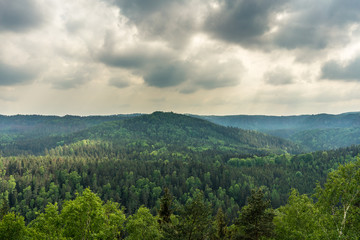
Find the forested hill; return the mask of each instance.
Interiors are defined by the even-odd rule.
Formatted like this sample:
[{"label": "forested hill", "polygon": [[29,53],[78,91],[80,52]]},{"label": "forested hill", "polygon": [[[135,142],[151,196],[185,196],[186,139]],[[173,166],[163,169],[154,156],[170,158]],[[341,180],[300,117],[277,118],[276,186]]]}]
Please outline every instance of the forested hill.
[{"label": "forested hill", "polygon": [[280,138],[266,135],[262,133],[217,125],[204,120],[180,114],[159,112],[146,115],[135,114],[131,115],[93,116],[88,117],[68,116],[62,117],[29,115],[31,116],[0,116],[0,150],[4,156],[24,154],[42,154],[49,150],[58,146],[67,145],[84,140],[95,140],[101,142],[105,141],[123,148],[130,144],[151,150],[170,147],[196,151],[203,151],[211,149],[254,155],[252,154],[262,155],[270,153],[298,153],[302,150],[300,146]]},{"label": "forested hill", "polygon": [[154,112],[153,114],[140,116],[120,121],[109,122],[101,124],[85,131],[73,134],[71,138],[79,140],[84,139],[107,141],[117,144],[136,144],[144,147],[156,145],[160,147],[183,148],[190,149],[194,151],[202,151],[210,149],[214,149],[222,151],[231,151],[240,153],[255,154],[265,154],[273,152],[282,153],[286,152],[297,153],[301,152],[301,147],[286,140],[280,138],[267,135],[258,132],[221,126],[204,120],[180,114],[160,112]]},{"label": "forested hill", "polygon": [[119,120],[137,116],[140,114],[118,114],[120,115],[100,116],[86,116],[86,117],[67,115],[62,117],[58,116],[26,115],[18,115],[10,116],[0,115],[0,151],[3,155],[34,154],[39,154],[43,153],[45,148],[50,148],[62,144],[62,139],[72,133],[78,132],[87,129],[105,122]]},{"label": "forested hill", "polygon": [[325,114],[290,116],[275,116],[253,115],[210,116],[196,116],[220,125],[227,126],[236,127],[244,129],[255,130],[288,139],[292,141],[307,147],[308,151],[335,149],[335,148],[344,147],[356,144],[360,144],[360,112],[355,112],[351,113],[345,113],[337,115]]},{"label": "forested hill", "polygon": [[353,113],[345,113],[337,115],[327,114],[308,115],[288,116],[277,116],[255,115],[240,115],[218,116],[197,116],[199,117],[215,123],[220,125],[227,126],[236,127],[244,129],[257,130],[264,130],[271,131],[269,130],[290,129],[303,130],[316,129],[341,128],[360,127],[360,112],[355,112]]},{"label": "forested hill", "polygon": [[88,128],[99,124],[105,122],[110,121],[114,121],[134,117],[141,114],[118,114],[120,115],[98,116],[90,116],[82,117],[80,116],[66,115],[62,117],[58,116],[29,115],[14,115],[12,116],[0,115],[0,133],[3,134],[16,135],[16,134],[25,136],[36,135],[53,135],[59,133],[63,134],[66,133],[74,132]]}]

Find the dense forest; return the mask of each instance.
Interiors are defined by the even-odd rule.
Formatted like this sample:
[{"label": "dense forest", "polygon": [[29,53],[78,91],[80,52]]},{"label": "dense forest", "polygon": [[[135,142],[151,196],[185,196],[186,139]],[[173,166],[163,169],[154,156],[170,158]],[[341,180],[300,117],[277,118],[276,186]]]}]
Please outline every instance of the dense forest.
[{"label": "dense forest", "polygon": [[352,145],[360,144],[360,112],[352,112],[335,115],[327,114],[288,116],[237,115],[229,116],[193,116],[204,119],[223,126],[228,126],[251,130],[255,130],[272,135],[287,139],[306,147],[307,151],[329,150]]},{"label": "dense forest", "polygon": [[[1,124],[0,191],[0,239],[223,239],[259,239],[263,237],[270,239],[355,239],[360,222],[358,218],[360,192],[357,187],[360,179],[359,160],[360,146],[355,145],[337,149],[306,152],[306,147],[281,138],[249,130],[220,126],[198,118],[172,113],[155,112],[149,115],[117,115],[106,117],[80,117],[70,116],[62,117],[18,116],[12,121],[6,117]],[[254,228],[253,221],[260,225]]]}]

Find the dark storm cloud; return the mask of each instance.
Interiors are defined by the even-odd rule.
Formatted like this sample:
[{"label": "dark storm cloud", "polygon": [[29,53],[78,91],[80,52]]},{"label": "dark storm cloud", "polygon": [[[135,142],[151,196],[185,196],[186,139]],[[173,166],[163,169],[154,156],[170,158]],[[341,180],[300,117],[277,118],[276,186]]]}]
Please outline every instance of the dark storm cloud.
[{"label": "dark storm cloud", "polygon": [[[178,60],[176,56],[172,53],[164,50],[154,49],[145,46],[125,49],[116,51],[105,49],[98,55],[98,60],[109,66],[130,70],[135,75],[141,76],[147,85],[161,88],[165,87],[176,86],[185,81],[188,69],[187,64],[182,61]],[[112,50],[112,47],[108,48]]]},{"label": "dark storm cloud", "polygon": [[[275,0],[225,0],[220,2],[219,8],[211,10],[203,26],[204,30],[212,36],[223,41],[238,44],[246,47],[253,46],[260,48],[273,45],[281,48],[292,49],[299,48],[324,49],[330,44],[346,42],[349,38],[348,33],[348,27],[352,24],[360,21],[360,1],[354,0],[325,0],[311,1],[295,0],[291,1]],[[283,20],[277,19],[280,13],[285,15]],[[277,28],[277,32],[268,32],[273,28]]]},{"label": "dark storm cloud", "polygon": [[126,0],[111,0],[109,1],[114,3],[120,7],[122,12],[131,19],[135,21],[141,21],[142,16],[148,16],[167,8],[174,3],[183,3],[186,1],[182,0],[149,0],[145,1],[141,0],[134,0],[130,1]]},{"label": "dark storm cloud", "polygon": [[281,7],[282,0],[226,0],[221,2],[220,9],[215,9],[209,16],[205,23],[204,29],[215,37],[223,40],[229,42],[243,44],[253,44],[259,41],[261,36],[270,29],[270,23],[273,16]]},{"label": "dark storm cloud", "polygon": [[293,76],[288,70],[280,68],[279,68],[272,71],[265,73],[264,78],[265,78],[265,82],[271,85],[277,86],[286,85],[293,83]]},{"label": "dark storm cloud", "polygon": [[0,86],[6,86],[19,85],[28,83],[32,81],[36,74],[32,71],[26,69],[22,69],[18,67],[11,66],[7,64],[0,62]]},{"label": "dark storm cloud", "polygon": [[166,52],[156,51],[146,47],[138,46],[137,48],[127,49],[122,50],[118,52],[115,52],[107,49],[99,54],[99,60],[109,66],[126,68],[131,69],[136,69],[145,68],[150,65],[158,63],[167,62],[171,59],[171,56],[168,56]]},{"label": "dark storm cloud", "polygon": [[119,7],[121,14],[127,17],[132,24],[136,25],[140,35],[145,38],[165,41],[169,43],[173,46],[179,47],[184,46],[189,38],[199,27],[196,18],[197,18],[197,14],[196,10],[198,5],[194,4],[198,1],[172,0],[149,0],[145,1],[141,0],[134,0],[130,1],[126,0],[108,0]]},{"label": "dark storm cloud", "polygon": [[[177,86],[188,80],[193,86],[191,92],[200,89],[212,89],[237,85],[238,83],[238,72],[233,73],[232,69],[242,69],[242,65],[232,63],[226,64],[219,64],[215,61],[205,59],[201,62],[202,66],[198,63],[181,60],[175,53],[157,49],[158,50],[144,47],[138,49],[134,49],[129,48],[125,50],[115,51],[108,51],[108,49],[104,49],[98,56],[98,60],[109,66],[130,70],[135,75],[142,77],[146,85],[160,88]],[[114,83],[110,82],[111,85],[115,85]],[[187,91],[181,90],[182,92]]]},{"label": "dark storm cloud", "polygon": [[322,68],[322,78],[325,79],[333,80],[350,81],[360,81],[360,58],[358,58],[344,66],[335,61],[330,61],[324,64]]},{"label": "dark storm cloud", "polygon": [[37,26],[41,23],[42,17],[40,12],[37,7],[36,3],[32,0],[0,0],[0,31],[8,31],[19,32],[28,30]]},{"label": "dark storm cloud", "polygon": [[[211,36],[222,41],[241,45],[247,47],[263,48],[269,46],[291,49],[301,48],[318,49],[325,49],[329,44],[338,43],[345,43],[348,39],[348,27],[352,24],[360,21],[360,0],[323,0],[313,1],[293,0],[289,1],[283,0],[224,0],[214,1],[219,7],[210,7],[212,2],[192,0],[150,0],[146,1],[140,0],[106,0],[118,6],[121,13],[129,19],[137,28],[141,37],[167,41],[171,46],[184,47],[190,37],[199,32],[205,32]],[[282,20],[277,19],[280,13],[286,17]],[[276,32],[269,32],[276,28]]]},{"label": "dark storm cloud", "polygon": [[166,63],[152,67],[149,71],[144,74],[144,81],[145,81],[147,85],[161,88],[166,87],[176,86],[183,82],[187,79],[187,70],[183,65],[183,64],[179,62],[175,62],[175,63],[166,64]]},{"label": "dark storm cloud", "polygon": [[348,39],[348,28],[350,24],[358,22],[360,19],[360,1],[354,0],[337,0],[301,1],[300,0],[290,2],[287,7],[288,17],[279,25],[279,29],[274,38],[274,43],[279,46],[289,49],[301,48],[322,49],[326,48],[330,44],[340,42],[346,42]]}]

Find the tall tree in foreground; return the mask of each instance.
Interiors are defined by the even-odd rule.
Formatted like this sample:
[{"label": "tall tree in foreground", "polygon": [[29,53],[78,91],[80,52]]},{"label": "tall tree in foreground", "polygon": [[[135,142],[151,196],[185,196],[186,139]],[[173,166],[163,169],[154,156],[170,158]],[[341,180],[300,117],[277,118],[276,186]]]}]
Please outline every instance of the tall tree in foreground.
[{"label": "tall tree in foreground", "polygon": [[145,240],[157,240],[161,239],[162,235],[159,226],[157,217],[152,216],[148,208],[142,206],[138,209],[136,213],[129,217],[126,226],[127,231],[129,235],[126,239],[129,240],[136,240],[140,239]]},{"label": "tall tree in foreground", "polygon": [[164,194],[160,200],[160,208],[158,211],[158,215],[159,217],[158,221],[160,225],[160,229],[162,230],[163,235],[163,239],[170,239],[174,237],[176,235],[174,226],[172,222],[171,217],[173,212],[172,207],[172,201],[173,197],[170,193],[168,188],[164,188]]},{"label": "tall tree in foreground", "polygon": [[299,195],[298,191],[293,190],[288,200],[288,204],[278,209],[277,215],[274,221],[276,228],[277,239],[289,239],[293,240],[308,239],[359,239],[360,232],[360,159],[339,167],[338,170],[329,173],[327,181],[323,188],[318,184],[315,196],[317,200],[314,204],[313,200],[305,195]]},{"label": "tall tree in foreground", "polygon": [[357,239],[360,234],[360,165],[360,158],[356,161],[339,167],[336,171],[329,173],[327,181],[322,189],[318,184],[315,195],[318,199],[317,205],[323,216],[323,226],[326,230],[329,236],[330,233],[333,239]]},{"label": "tall tree in foreground", "polygon": [[66,201],[60,215],[63,227],[63,231],[64,237],[75,239],[115,239],[119,237],[123,229],[123,224],[125,221],[125,215],[119,208],[118,204],[109,202],[110,203],[103,204],[103,202],[96,194],[91,192],[89,189],[85,189],[82,195],[78,196],[75,200],[70,201]]},{"label": "tall tree in foreground", "polygon": [[257,190],[252,190],[252,194],[248,199],[248,204],[241,209],[240,215],[238,219],[237,224],[239,228],[239,235],[237,238],[249,240],[258,240],[264,237],[271,237],[273,234],[274,225],[273,223],[274,213],[270,206],[270,200],[264,200],[264,194],[260,188]]},{"label": "tall tree in foreground", "polygon": [[281,240],[301,240],[305,239],[309,240],[322,239],[326,239],[326,236],[322,235],[325,233],[321,229],[321,225],[319,221],[321,218],[318,209],[313,202],[312,198],[310,198],[306,195],[300,195],[297,190],[293,189],[286,205],[281,207],[277,209],[276,213],[276,217],[274,219],[276,239]]},{"label": "tall tree in foreground", "polygon": [[14,214],[16,213],[10,212],[4,216],[0,222],[0,239],[7,239],[16,240],[25,239],[27,232],[25,225],[24,217]]},{"label": "tall tree in foreground", "polygon": [[172,202],[172,197],[170,193],[168,188],[165,188],[163,197],[160,200],[160,208],[158,212],[159,216],[159,223],[162,224],[167,224],[171,223],[171,218],[172,212],[173,212],[171,208]]},{"label": "tall tree in foreground", "polygon": [[211,222],[211,209],[210,205],[204,201],[204,197],[202,192],[197,192],[192,200],[187,203],[184,207],[180,214],[179,219],[180,221],[178,227],[177,225],[179,236],[178,234],[179,239],[198,240],[204,239],[208,239],[210,234]]}]

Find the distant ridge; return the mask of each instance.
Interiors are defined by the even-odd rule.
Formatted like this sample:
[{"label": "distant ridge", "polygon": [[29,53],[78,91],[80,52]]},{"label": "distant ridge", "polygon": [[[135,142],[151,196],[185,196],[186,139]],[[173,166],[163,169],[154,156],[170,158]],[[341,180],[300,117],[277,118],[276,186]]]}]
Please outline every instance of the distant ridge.
[{"label": "distant ridge", "polygon": [[360,127],[360,112],[347,112],[349,113],[336,114],[325,114],[325,113],[309,115],[274,116],[264,115],[227,115],[223,116],[209,115],[190,115],[192,116],[207,120],[224,126],[238,127],[238,128],[254,130],[266,130],[289,129],[298,129],[302,130],[309,129],[319,129],[341,127],[339,128],[348,127]]},{"label": "distant ridge", "polygon": [[256,130],[276,136],[282,137],[298,143],[307,146],[309,151],[331,149],[348,146],[356,144],[360,144],[360,112],[346,112],[348,113],[336,114],[324,114],[289,116],[276,116],[254,115],[240,115],[218,116],[209,116],[193,115],[196,117],[207,120],[220,125],[235,127],[243,129]]},{"label": "distant ridge", "polygon": [[240,152],[287,152],[302,152],[301,147],[286,140],[276,137],[271,136],[258,132],[226,127],[215,124],[203,119],[195,118],[190,116],[168,112],[162,112],[158,111],[151,114],[143,115],[120,121],[104,123],[86,131],[85,135],[93,136],[109,140],[124,139],[134,140],[139,139],[146,140],[150,142],[163,142],[167,144],[186,145],[203,148],[228,148]]}]

